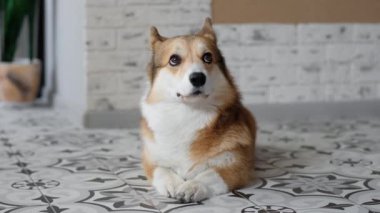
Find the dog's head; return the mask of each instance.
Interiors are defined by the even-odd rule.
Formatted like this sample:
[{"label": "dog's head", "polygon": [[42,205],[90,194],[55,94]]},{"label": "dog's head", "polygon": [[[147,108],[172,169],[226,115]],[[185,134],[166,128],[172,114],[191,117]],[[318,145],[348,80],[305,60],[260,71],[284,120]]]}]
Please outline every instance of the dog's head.
[{"label": "dog's head", "polygon": [[197,34],[191,35],[179,36],[168,38],[161,36],[155,27],[151,27],[151,36],[152,60],[148,68],[148,72],[151,88],[146,101],[153,103],[163,101],[174,102],[182,102],[186,104],[210,104],[219,106],[228,102],[237,97],[237,92],[231,77],[227,70],[222,56],[220,51],[217,47],[217,41],[215,33],[212,27],[211,19],[207,18],[202,28]]}]

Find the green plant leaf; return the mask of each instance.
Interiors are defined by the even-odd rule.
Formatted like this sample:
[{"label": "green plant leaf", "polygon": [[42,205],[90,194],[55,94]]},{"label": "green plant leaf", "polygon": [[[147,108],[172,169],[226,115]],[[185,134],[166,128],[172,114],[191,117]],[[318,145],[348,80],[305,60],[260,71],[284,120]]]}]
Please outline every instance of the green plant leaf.
[{"label": "green plant leaf", "polygon": [[0,13],[4,12],[4,10],[5,0],[0,0]]},{"label": "green plant leaf", "polygon": [[[17,44],[18,39],[26,16],[30,17],[29,18],[29,23],[34,22],[34,18],[35,2],[37,0],[1,0],[3,5],[4,15],[3,33],[2,40],[2,56],[1,60],[7,62],[12,62],[14,58],[16,50]],[[34,41],[31,42],[29,48],[29,57],[33,57],[33,53],[34,49],[33,45]],[[29,42],[33,39],[33,35],[29,35]],[[35,31],[30,28],[30,33],[33,33]],[[34,27],[34,24],[28,26],[30,27]]]},{"label": "green plant leaf", "polygon": [[34,32],[35,34],[34,23],[35,14],[36,4],[36,0],[28,0],[29,4],[28,10],[27,12],[29,27],[29,58],[31,62],[34,57]]}]

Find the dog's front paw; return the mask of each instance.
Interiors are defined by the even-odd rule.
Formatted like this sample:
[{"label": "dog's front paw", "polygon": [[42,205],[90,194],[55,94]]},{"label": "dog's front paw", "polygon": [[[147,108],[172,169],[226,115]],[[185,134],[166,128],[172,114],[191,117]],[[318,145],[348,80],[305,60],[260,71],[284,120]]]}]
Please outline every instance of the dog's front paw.
[{"label": "dog's front paw", "polygon": [[209,197],[209,191],[207,187],[201,183],[197,181],[193,180],[190,180],[185,182],[180,186],[179,187],[176,193],[176,198],[179,200],[183,202],[195,202],[203,200]]},{"label": "dog's front paw", "polygon": [[175,197],[176,192],[180,185],[184,183],[184,180],[183,180],[177,175],[170,171],[170,170],[163,169],[160,171],[158,171],[154,174],[153,185],[158,192],[160,194],[169,197]]}]

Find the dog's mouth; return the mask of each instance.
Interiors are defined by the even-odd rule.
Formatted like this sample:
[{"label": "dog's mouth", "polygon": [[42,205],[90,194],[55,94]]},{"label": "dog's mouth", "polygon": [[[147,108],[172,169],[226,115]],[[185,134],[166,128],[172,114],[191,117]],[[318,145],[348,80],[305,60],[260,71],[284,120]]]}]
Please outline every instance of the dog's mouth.
[{"label": "dog's mouth", "polygon": [[204,93],[203,91],[199,90],[195,90],[193,91],[189,94],[188,95],[184,95],[178,92],[176,93],[177,97],[178,97],[185,101],[191,100],[199,98],[204,98],[204,99],[208,97],[209,95]]}]

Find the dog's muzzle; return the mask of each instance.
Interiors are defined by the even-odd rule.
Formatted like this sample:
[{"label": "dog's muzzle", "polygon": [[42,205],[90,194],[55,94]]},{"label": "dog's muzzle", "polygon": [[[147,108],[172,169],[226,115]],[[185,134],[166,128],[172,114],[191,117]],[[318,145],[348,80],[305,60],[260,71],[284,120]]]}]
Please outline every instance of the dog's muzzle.
[{"label": "dog's muzzle", "polygon": [[206,75],[204,73],[200,72],[196,72],[192,73],[189,77],[189,79],[191,83],[194,87],[199,87],[203,86],[206,82]]}]

